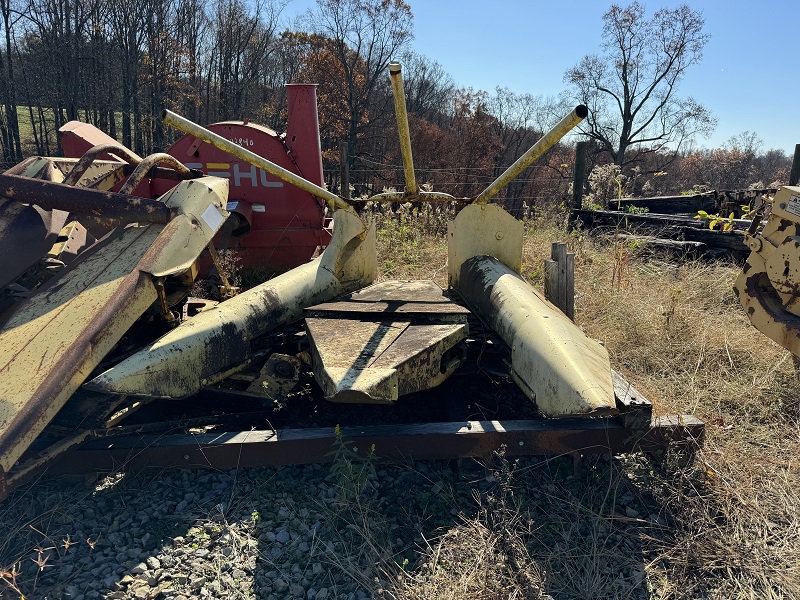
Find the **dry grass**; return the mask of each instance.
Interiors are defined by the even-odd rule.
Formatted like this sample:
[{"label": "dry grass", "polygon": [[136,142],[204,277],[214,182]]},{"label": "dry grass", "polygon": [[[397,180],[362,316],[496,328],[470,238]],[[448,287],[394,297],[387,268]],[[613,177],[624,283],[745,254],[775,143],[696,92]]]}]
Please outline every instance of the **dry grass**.
[{"label": "dry grass", "polygon": [[446,241],[447,223],[455,214],[454,207],[449,205],[426,203],[416,208],[409,203],[402,205],[393,210],[389,204],[368,203],[366,207],[367,218],[372,219],[376,225],[379,280],[392,279],[406,280],[411,279],[433,280],[442,286],[447,286],[447,245]]},{"label": "dry grass", "polygon": [[[377,597],[417,599],[440,598],[554,598],[558,600],[606,598],[800,598],[800,480],[797,457],[800,452],[800,406],[791,356],[750,326],[731,288],[740,267],[732,263],[679,261],[643,255],[643,249],[568,233],[559,223],[527,222],[523,275],[541,286],[542,263],[553,241],[566,241],[576,256],[577,321],[591,336],[604,340],[615,366],[652,400],[656,414],[692,413],[707,422],[707,445],[690,466],[669,455],[658,460],[637,456],[587,459],[582,477],[574,477],[567,459],[521,460],[511,465],[500,459],[495,483],[488,485],[481,475],[448,483],[398,474],[396,488],[373,493],[370,487],[336,506],[330,520],[340,521],[341,563],[334,566]],[[416,214],[406,206],[395,212],[374,206],[382,278],[425,278],[446,285],[446,207],[421,208]],[[399,514],[419,536],[412,544],[388,529],[389,514]],[[30,549],[24,525],[8,521],[1,533]],[[363,470],[342,479],[364,487],[373,474]]]},{"label": "dry grass", "polygon": [[419,600],[439,599],[454,600],[465,598],[486,599],[500,598],[533,600],[545,597],[545,573],[533,558],[526,543],[531,537],[533,525],[529,512],[519,505],[514,496],[513,473],[504,457],[498,457],[500,468],[495,472],[496,484],[482,493],[473,487],[472,494],[476,509],[469,517],[461,516],[460,522],[448,529],[441,531],[436,539],[424,539],[423,556],[420,565],[414,572],[401,574],[397,579],[394,592],[400,598]]},{"label": "dry grass", "polygon": [[[551,477],[552,464],[526,467],[517,477],[518,495],[529,504],[528,516],[537,527],[530,535],[518,532],[509,537],[525,541],[546,576],[546,589],[557,598],[800,598],[800,476],[796,457],[800,454],[800,403],[791,355],[751,327],[731,288],[740,268],[732,262],[676,261],[643,254],[643,248],[590,239],[586,234],[568,234],[559,223],[527,223],[523,275],[541,285],[542,262],[554,240],[566,241],[576,256],[577,321],[590,335],[606,342],[614,367],[628,376],[653,401],[656,414],[695,414],[707,423],[707,444],[692,466],[630,458],[592,466],[587,480],[576,483],[563,474]],[[446,562],[453,568],[436,570],[436,576],[422,577],[408,597],[430,598],[461,585],[494,555],[499,541],[484,525],[479,515],[442,533],[437,543],[428,548],[427,568]],[[424,236],[424,226],[404,225],[415,234],[414,251],[423,256],[440,252],[444,242],[442,234]],[[403,256],[402,238],[395,238],[381,256]],[[511,597],[494,591],[487,582],[482,595],[473,589],[465,597]],[[437,273],[447,271],[433,259],[419,262]],[[419,277],[419,267],[384,276]],[[498,577],[487,572],[483,580],[493,583]],[[476,570],[462,568],[465,560]]]}]

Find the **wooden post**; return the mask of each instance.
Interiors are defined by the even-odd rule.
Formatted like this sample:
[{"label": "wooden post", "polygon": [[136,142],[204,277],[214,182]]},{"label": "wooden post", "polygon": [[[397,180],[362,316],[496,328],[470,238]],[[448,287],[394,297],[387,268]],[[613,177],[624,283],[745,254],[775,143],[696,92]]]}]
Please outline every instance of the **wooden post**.
[{"label": "wooden post", "polygon": [[576,143],[575,163],[573,177],[573,187],[572,208],[569,215],[568,222],[569,229],[573,229],[575,225],[576,217],[575,211],[582,209],[582,199],[585,185],[586,163],[588,144],[584,141]]},{"label": "wooden post", "polygon": [[795,149],[793,161],[790,174],[789,183],[790,186],[796,186],[800,180],[800,144],[796,144]]},{"label": "wooden post", "polygon": [[340,194],[343,199],[348,200],[350,199],[349,167],[348,156],[348,144],[345,140],[340,143]]},{"label": "wooden post", "polygon": [[582,199],[585,183],[587,150],[588,146],[587,142],[581,141],[576,144],[576,155],[573,179],[573,196],[572,207],[575,209],[582,209]]},{"label": "wooden post", "polygon": [[556,242],[552,244],[551,259],[545,260],[545,297],[564,313],[569,319],[574,320],[574,253],[567,253],[567,244]]}]

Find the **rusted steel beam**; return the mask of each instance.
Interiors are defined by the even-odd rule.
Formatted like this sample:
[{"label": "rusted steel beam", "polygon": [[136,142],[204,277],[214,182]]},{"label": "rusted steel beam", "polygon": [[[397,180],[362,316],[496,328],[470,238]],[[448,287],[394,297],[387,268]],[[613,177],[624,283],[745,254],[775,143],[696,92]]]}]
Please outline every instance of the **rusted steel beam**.
[{"label": "rusted steel beam", "polygon": [[[98,157],[105,154],[109,154],[120,157],[126,162],[120,163],[124,168],[124,175],[129,176],[135,172],[135,177],[131,178],[136,184],[127,183],[128,189],[133,190],[144,177],[159,178],[180,181],[203,176],[202,171],[189,169],[175,158],[170,155],[161,153],[151,155],[143,159],[122,145],[114,143],[94,146],[83,155],[64,179],[63,183],[74,187],[87,170]],[[157,164],[167,164],[169,168],[158,167]]]},{"label": "rusted steel beam", "polygon": [[132,194],[141,181],[148,176],[149,171],[161,164],[166,164],[175,171],[178,175],[184,179],[190,179],[195,176],[188,168],[175,158],[168,154],[164,153],[157,153],[148,156],[141,160],[129,178],[119,191],[123,194]]},{"label": "rusted steel beam", "polygon": [[112,154],[123,159],[130,165],[135,166],[139,164],[143,159],[122,145],[116,144],[103,144],[97,145],[88,150],[78,161],[64,179],[63,184],[72,186],[76,185],[91,164],[102,154]]},{"label": "rusted steel beam", "polygon": [[[654,418],[646,430],[633,430],[612,419],[594,419],[580,418],[549,420],[471,421],[400,425],[354,426],[341,427],[341,435],[354,451],[365,456],[374,444],[375,455],[381,458],[423,460],[465,458],[491,459],[493,453],[504,447],[506,456],[548,456],[617,453],[636,451],[655,452],[674,446],[691,453],[702,445],[704,438],[704,423],[693,416],[666,416]],[[229,468],[323,463],[332,461],[332,450],[337,442],[334,428],[324,428],[245,431],[199,434],[157,435],[132,435],[91,440],[56,457],[49,465],[49,474],[71,474],[152,468]],[[7,492],[39,475],[41,468],[7,480]]]},{"label": "rusted steel beam", "polygon": [[48,210],[58,209],[74,214],[89,215],[105,221],[114,221],[120,223],[168,223],[174,216],[173,211],[162,202],[113,192],[108,192],[85,188],[78,188],[39,179],[4,174],[0,174],[0,196],[19,202],[36,205]]}]

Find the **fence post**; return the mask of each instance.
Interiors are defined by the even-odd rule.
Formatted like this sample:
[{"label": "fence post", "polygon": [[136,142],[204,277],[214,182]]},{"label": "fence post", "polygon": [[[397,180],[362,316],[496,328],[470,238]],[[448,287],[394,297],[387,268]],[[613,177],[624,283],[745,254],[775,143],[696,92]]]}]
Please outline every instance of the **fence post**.
[{"label": "fence post", "polygon": [[800,178],[800,144],[796,144],[792,166],[790,174],[789,183],[790,186],[794,186],[797,185]]},{"label": "fence post", "polygon": [[546,298],[558,308],[569,318],[574,321],[574,253],[568,253],[566,244],[559,242],[552,243],[551,259],[545,260],[545,279],[544,286]]},{"label": "fence post", "polygon": [[569,229],[574,228],[576,218],[575,211],[582,209],[582,199],[585,185],[586,165],[588,143],[584,141],[576,143],[574,174],[573,172],[573,193],[570,214],[568,220],[568,225]]},{"label": "fence post", "polygon": [[348,144],[345,140],[340,143],[340,189],[340,195],[343,199],[348,200],[350,199],[349,169],[348,156]]},{"label": "fence post", "polygon": [[572,209],[580,209],[582,206],[582,199],[585,183],[586,160],[588,144],[584,141],[581,141],[576,144],[576,155],[573,180],[573,192]]}]

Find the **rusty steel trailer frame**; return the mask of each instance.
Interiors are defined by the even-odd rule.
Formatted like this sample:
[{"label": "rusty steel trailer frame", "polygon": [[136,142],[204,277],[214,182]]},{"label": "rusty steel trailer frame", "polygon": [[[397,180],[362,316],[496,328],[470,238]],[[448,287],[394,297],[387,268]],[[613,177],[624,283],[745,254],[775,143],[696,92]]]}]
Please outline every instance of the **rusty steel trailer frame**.
[{"label": "rusty steel trailer frame", "polygon": [[[186,430],[190,422],[157,424],[121,426],[113,429],[78,432],[72,439],[58,443],[52,452],[23,461],[6,479],[0,478],[0,498],[44,475],[137,472],[146,469],[223,469],[332,462],[336,446],[342,442],[361,457],[373,452],[376,458],[395,460],[425,460],[472,458],[489,463],[496,452],[502,451],[505,456],[569,456],[577,459],[584,455],[639,452],[656,453],[672,449],[690,456],[704,444],[705,424],[692,415],[652,416],[652,404],[615,370],[612,374],[619,415],[612,417],[521,420],[467,420],[391,425],[348,425],[338,428],[328,427],[237,430],[200,433],[169,433],[178,428]],[[257,413],[253,420],[265,421],[263,413]]]},{"label": "rusty steel trailer frame", "polygon": [[[647,429],[637,431],[612,420],[577,418],[553,420],[467,421],[400,425],[349,426],[340,428],[341,438],[358,454],[365,456],[373,449],[378,458],[420,460],[471,458],[488,460],[503,447],[506,456],[569,456],[639,451],[654,452],[676,445],[689,452],[703,442],[704,424],[694,416],[656,417]],[[92,440],[58,456],[49,469],[51,473],[78,474],[95,472],[108,473],[123,470],[191,468],[230,469],[241,467],[312,464],[330,462],[337,443],[335,427],[320,428],[242,431],[198,434],[154,435],[131,435]]]}]

